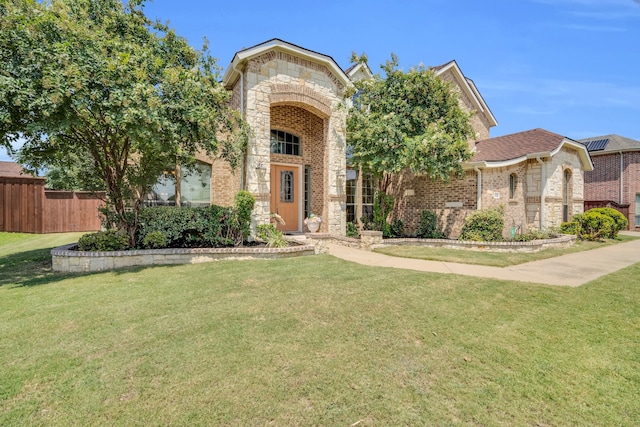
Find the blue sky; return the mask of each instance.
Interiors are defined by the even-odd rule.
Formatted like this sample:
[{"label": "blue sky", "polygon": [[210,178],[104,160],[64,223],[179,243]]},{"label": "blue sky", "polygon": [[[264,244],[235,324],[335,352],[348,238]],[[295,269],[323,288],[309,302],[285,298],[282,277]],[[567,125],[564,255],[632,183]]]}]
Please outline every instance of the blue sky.
[{"label": "blue sky", "polygon": [[[330,56],[343,68],[347,68],[352,51],[368,54],[370,68],[375,72],[394,52],[405,69],[417,64],[438,65],[455,59],[465,75],[474,81],[499,124],[490,131],[493,137],[539,127],[576,139],[613,133],[640,140],[640,4],[632,0],[494,0],[487,2],[464,0],[397,0],[393,1],[327,0],[320,2],[305,2],[288,0],[219,2],[196,0],[155,0],[144,7],[147,16],[165,21],[194,46],[201,47],[203,36],[209,40],[211,53],[223,70],[229,65],[235,52],[273,38],[278,38]],[[0,160],[7,160],[6,154],[0,151]]]}]

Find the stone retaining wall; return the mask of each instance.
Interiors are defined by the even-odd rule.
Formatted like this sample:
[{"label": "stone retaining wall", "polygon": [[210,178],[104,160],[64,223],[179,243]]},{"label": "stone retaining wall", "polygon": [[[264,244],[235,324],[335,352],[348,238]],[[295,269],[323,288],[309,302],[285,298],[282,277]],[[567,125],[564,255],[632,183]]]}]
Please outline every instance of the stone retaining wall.
[{"label": "stone retaining wall", "polygon": [[87,252],[72,250],[77,244],[71,244],[52,249],[52,270],[60,272],[92,272],[137,266],[180,264],[194,264],[219,260],[240,259],[245,260],[268,259],[301,256],[314,254],[315,249],[314,245],[305,245],[291,246],[284,248],[252,248],[248,247],[218,248],[168,249],[119,251],[107,252]]},{"label": "stone retaining wall", "polygon": [[485,242],[465,241],[441,239],[417,239],[413,238],[401,239],[384,239],[382,243],[373,245],[372,249],[389,246],[406,245],[434,247],[439,247],[451,249],[471,250],[493,252],[538,252],[544,249],[570,247],[576,242],[576,235],[563,235],[553,239],[536,240],[527,242]]}]

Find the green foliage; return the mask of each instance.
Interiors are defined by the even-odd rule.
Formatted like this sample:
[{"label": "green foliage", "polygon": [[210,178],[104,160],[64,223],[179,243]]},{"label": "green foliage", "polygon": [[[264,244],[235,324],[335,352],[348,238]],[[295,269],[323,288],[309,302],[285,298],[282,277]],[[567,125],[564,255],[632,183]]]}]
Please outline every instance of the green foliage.
[{"label": "green foliage", "polygon": [[161,249],[167,247],[168,240],[162,231],[152,231],[145,235],[142,241],[142,247],[146,249]]},{"label": "green foliage", "polygon": [[374,230],[382,231],[384,237],[392,237],[393,235],[390,224],[388,222],[388,218],[392,211],[394,203],[394,197],[386,194],[382,191],[377,191],[374,197],[372,225]]},{"label": "green foliage", "polygon": [[[398,69],[397,57],[393,56],[383,68],[385,78],[377,75],[372,79],[365,79],[354,82],[356,95],[347,120],[347,142],[353,154],[351,162],[381,178],[381,189],[386,192],[390,175],[409,169],[413,172],[424,174],[433,179],[449,180],[451,176],[461,172],[461,162],[470,159],[467,140],[475,135],[469,120],[469,115],[460,108],[456,91],[445,81],[423,66],[412,68],[407,72]],[[363,58],[353,57],[353,61],[360,62]]]},{"label": "green foliage", "polygon": [[359,238],[360,234],[356,225],[352,222],[347,222],[346,227],[346,236],[352,238]]},{"label": "green foliage", "polygon": [[404,222],[400,219],[395,219],[390,225],[390,236],[393,237],[402,237],[404,234]]},{"label": "green foliage", "polygon": [[574,221],[561,223],[560,229],[563,234],[577,235],[578,233],[578,224],[575,220],[574,216]]},{"label": "green foliage", "polygon": [[137,247],[144,247],[145,240],[150,233],[157,232],[162,233],[167,241],[165,246],[177,248],[212,247],[221,247],[238,245],[242,243],[242,230],[236,214],[233,209],[213,205],[205,207],[155,207],[141,209],[137,238]]},{"label": "green foliage", "polygon": [[83,235],[78,242],[78,249],[81,251],[119,251],[129,249],[129,240],[127,235],[116,230],[107,230]]},{"label": "green foliage", "polygon": [[[593,241],[608,237],[613,235],[613,230],[615,226],[614,220],[610,216],[591,210],[590,210],[582,214],[575,215],[573,218],[575,234],[581,239]],[[568,230],[569,226],[564,228]]]},{"label": "green foliage", "polygon": [[255,199],[253,195],[247,191],[241,191],[236,194],[235,199],[235,207],[238,219],[240,223],[242,231],[243,237],[246,240],[250,234],[251,230],[251,214],[255,205]]},{"label": "green foliage", "polygon": [[604,208],[597,208],[591,209],[586,212],[594,212],[602,214],[610,217],[613,221],[613,225],[609,234],[603,237],[610,238],[616,238],[620,230],[625,230],[628,226],[628,221],[626,217],[621,213],[615,209],[606,207]]},{"label": "green foliage", "polygon": [[496,208],[481,210],[477,211],[466,217],[458,240],[485,241],[503,241],[504,215],[504,208],[501,206]]},{"label": "green foliage", "polygon": [[418,228],[417,237],[421,238],[434,239],[443,239],[447,236],[439,229],[437,215],[433,211],[425,209],[421,213],[420,223]]},{"label": "green foliage", "polygon": [[274,248],[280,248],[288,246],[288,242],[284,238],[282,232],[276,228],[274,224],[270,223],[268,224],[262,224],[257,226],[257,237],[262,241],[266,243],[267,247]]},{"label": "green foliage", "polygon": [[230,95],[221,85],[217,65],[205,46],[200,53],[165,25],[148,19],[143,13],[144,1],[95,0],[55,0],[51,1],[15,0],[0,3],[0,77],[0,144],[12,151],[11,144],[21,138],[24,142],[17,159],[31,169],[58,168],[73,172],[81,187],[97,182],[105,189],[108,207],[117,213],[117,227],[127,232],[133,245],[142,200],[167,165],[190,165],[198,151],[226,159],[235,168],[243,157],[248,139],[248,127],[228,102]]}]

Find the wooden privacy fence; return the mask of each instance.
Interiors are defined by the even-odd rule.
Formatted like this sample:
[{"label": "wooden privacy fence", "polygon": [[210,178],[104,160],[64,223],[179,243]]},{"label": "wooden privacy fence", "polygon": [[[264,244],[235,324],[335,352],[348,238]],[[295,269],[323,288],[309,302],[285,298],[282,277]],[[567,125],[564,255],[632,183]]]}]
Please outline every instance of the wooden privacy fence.
[{"label": "wooden privacy fence", "polygon": [[32,233],[49,233],[83,231],[98,231],[101,227],[98,208],[104,204],[96,195],[86,192],[44,190],[45,178],[24,177],[0,177],[0,231]]}]

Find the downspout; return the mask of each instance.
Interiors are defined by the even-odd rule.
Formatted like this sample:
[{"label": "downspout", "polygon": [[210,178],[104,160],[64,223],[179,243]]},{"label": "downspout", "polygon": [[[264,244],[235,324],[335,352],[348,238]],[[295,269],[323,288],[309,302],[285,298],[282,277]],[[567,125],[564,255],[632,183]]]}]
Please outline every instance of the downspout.
[{"label": "downspout", "polygon": [[539,229],[542,230],[544,229],[545,209],[545,202],[546,180],[546,166],[545,162],[541,158],[539,154],[536,157],[537,162],[541,165],[541,195],[540,210],[539,221],[540,219]]},{"label": "downspout", "polygon": [[478,166],[474,166],[474,170],[476,171],[477,175],[477,210],[480,210],[482,207],[482,172],[479,168]]},{"label": "downspout", "polygon": [[624,169],[623,152],[621,151],[619,152],[620,156],[620,165],[619,184],[620,188],[619,191],[619,204],[621,205],[623,202],[623,188],[624,190],[623,183],[623,179],[624,179],[623,175]]}]

